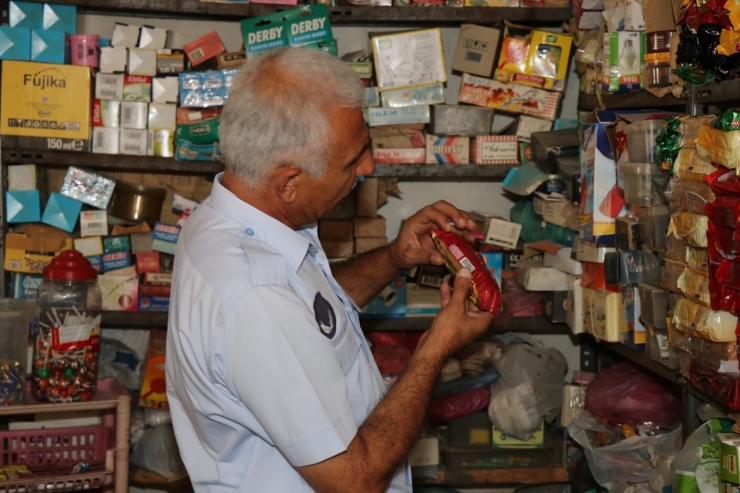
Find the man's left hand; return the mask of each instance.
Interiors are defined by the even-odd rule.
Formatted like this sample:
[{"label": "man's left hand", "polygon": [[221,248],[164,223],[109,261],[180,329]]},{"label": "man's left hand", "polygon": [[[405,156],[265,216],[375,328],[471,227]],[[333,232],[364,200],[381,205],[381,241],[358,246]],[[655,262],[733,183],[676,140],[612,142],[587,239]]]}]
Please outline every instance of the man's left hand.
[{"label": "man's left hand", "polygon": [[468,213],[460,210],[445,201],[439,201],[432,205],[425,207],[409,218],[405,223],[398,236],[389,246],[389,252],[391,260],[396,268],[401,270],[424,264],[432,264],[439,265],[443,264],[443,258],[436,248],[429,233],[433,230],[438,229],[449,232],[454,231],[461,235],[465,240],[471,242],[475,240],[471,232],[475,229],[475,224]]}]

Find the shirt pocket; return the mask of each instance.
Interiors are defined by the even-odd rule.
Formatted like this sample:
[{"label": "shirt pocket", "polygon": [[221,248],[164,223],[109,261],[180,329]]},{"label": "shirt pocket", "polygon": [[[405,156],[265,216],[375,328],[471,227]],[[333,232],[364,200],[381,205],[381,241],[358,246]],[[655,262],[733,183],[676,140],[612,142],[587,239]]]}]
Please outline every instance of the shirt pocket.
[{"label": "shirt pocket", "polygon": [[338,359],[346,376],[349,372],[357,359],[361,345],[354,331],[346,314],[342,313],[343,316],[338,317],[338,325],[336,335],[331,341]]}]

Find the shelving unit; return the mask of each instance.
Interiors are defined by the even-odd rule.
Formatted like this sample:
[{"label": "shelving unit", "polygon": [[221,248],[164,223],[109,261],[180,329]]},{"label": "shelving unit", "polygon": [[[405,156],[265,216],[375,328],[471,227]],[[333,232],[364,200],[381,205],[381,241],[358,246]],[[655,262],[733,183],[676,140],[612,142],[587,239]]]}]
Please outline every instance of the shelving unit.
[{"label": "shelving unit", "polygon": [[567,483],[569,479],[569,473],[564,467],[554,467],[531,468],[493,469],[478,469],[450,471],[442,469],[439,473],[437,479],[414,479],[414,485],[432,485],[443,484],[448,486],[465,488],[473,486],[480,487],[489,485],[499,487],[506,486],[533,485],[555,483]]},{"label": "shelving unit", "polygon": [[[670,95],[663,97],[657,97],[644,90],[641,91],[622,94],[601,93],[601,98],[604,108],[618,110],[623,109],[646,108],[655,108],[686,107],[687,100]],[[581,111],[589,111],[601,108],[597,95],[585,94],[579,93],[578,102],[578,109]]]},{"label": "shelving unit", "polygon": [[[492,325],[489,330],[489,333],[522,332],[538,335],[561,334],[566,334],[570,333],[568,327],[564,324],[555,324],[551,323],[542,317],[523,317],[519,318],[513,318],[500,325]],[[369,331],[420,331],[427,330],[431,324],[434,317],[405,317],[407,318],[387,319],[371,319],[361,318],[361,325],[364,330]]]}]

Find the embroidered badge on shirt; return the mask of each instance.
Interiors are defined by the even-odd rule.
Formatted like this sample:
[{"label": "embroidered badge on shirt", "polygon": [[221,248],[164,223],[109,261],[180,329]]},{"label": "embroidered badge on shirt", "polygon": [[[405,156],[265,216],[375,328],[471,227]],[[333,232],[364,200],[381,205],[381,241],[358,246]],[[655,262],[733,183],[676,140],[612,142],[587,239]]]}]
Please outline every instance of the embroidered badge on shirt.
[{"label": "embroidered badge on shirt", "polygon": [[330,339],[333,338],[336,332],[336,318],[334,310],[328,301],[321,296],[321,294],[317,291],[313,306],[316,320],[319,325],[321,332]]}]

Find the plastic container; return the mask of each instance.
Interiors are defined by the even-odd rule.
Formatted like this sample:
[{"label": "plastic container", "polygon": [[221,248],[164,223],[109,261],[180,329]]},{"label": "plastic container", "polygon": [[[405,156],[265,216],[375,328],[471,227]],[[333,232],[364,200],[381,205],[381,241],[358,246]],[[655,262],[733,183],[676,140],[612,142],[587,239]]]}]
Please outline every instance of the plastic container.
[{"label": "plastic container", "polygon": [[636,122],[626,126],[624,130],[627,141],[627,145],[630,161],[637,163],[655,163],[656,151],[656,138],[662,129],[665,120],[659,119],[650,119]]},{"label": "plastic container", "polygon": [[659,329],[663,329],[667,328],[668,299],[668,292],[664,290],[645,284],[638,284],[641,312],[641,317],[643,321]]},{"label": "plastic container", "polygon": [[26,386],[27,350],[30,325],[38,310],[35,302],[17,299],[0,299],[0,406],[17,405],[22,403]]},{"label": "plastic container", "polygon": [[670,347],[668,343],[668,334],[666,329],[658,329],[645,323],[647,333],[646,342],[648,352],[652,360],[662,364],[670,369],[678,369],[680,365],[677,352],[674,348]]},{"label": "plastic container", "polygon": [[646,207],[664,204],[665,202],[663,193],[670,177],[657,166],[653,164],[630,162],[620,164],[620,171],[623,175],[624,185],[624,199],[627,204]]},{"label": "plastic container", "polygon": [[633,209],[636,213],[638,221],[638,226],[641,240],[649,249],[663,251],[666,247],[666,235],[670,221],[670,211],[668,207],[664,205],[649,207],[634,207]]},{"label": "plastic container", "polygon": [[158,221],[160,217],[163,204],[167,194],[167,190],[163,188],[134,184],[122,181],[117,181],[111,208],[110,214],[119,219],[134,222],[140,222],[144,221],[152,225]]},{"label": "plastic container", "polygon": [[71,63],[74,65],[80,65],[98,68],[100,57],[99,45],[100,39],[98,35],[92,35],[77,34],[69,36]]},{"label": "plastic container", "polygon": [[97,386],[98,360],[100,344],[100,328],[102,297],[97,281],[97,271],[79,251],[65,250],[43,269],[43,280],[38,289],[39,318],[34,349],[33,373],[34,377],[33,393],[40,401],[60,402],[87,401],[94,397]]}]

